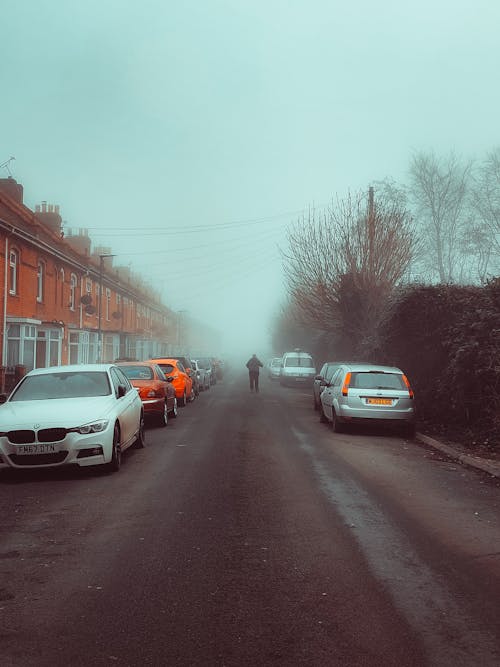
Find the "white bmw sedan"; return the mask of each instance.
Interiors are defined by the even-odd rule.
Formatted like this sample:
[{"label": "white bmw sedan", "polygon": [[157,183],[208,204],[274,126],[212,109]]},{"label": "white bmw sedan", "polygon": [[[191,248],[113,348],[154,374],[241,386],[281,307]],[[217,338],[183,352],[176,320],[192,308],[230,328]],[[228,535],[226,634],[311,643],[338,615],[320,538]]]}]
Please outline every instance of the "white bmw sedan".
[{"label": "white bmw sedan", "polygon": [[23,469],[61,466],[71,464],[82,466],[105,465],[109,471],[116,471],[120,468],[122,452],[133,444],[142,448],[145,444],[143,406],[137,391],[119,367],[112,364],[92,364],[88,365],[71,365],[36,369],[29,372],[14,389],[8,398],[3,395],[0,407],[0,469],[11,468]]}]

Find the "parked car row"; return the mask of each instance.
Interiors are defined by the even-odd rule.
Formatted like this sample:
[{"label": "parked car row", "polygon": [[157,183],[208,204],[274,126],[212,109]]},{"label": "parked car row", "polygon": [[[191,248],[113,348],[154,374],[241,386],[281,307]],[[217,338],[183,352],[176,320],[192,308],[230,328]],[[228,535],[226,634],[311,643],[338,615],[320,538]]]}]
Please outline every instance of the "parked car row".
[{"label": "parked car row", "polygon": [[170,417],[177,418],[179,407],[193,401],[199,392],[210,388],[210,375],[217,376],[215,365],[205,368],[205,361],[170,357],[143,361],[118,361],[113,364],[94,364],[59,366],[35,369],[26,374],[9,395],[0,395],[0,469],[54,467],[72,464],[80,466],[103,466],[110,472],[120,469],[122,453],[131,446],[144,447],[146,420],[166,427]]},{"label": "parked car row", "polygon": [[414,394],[408,379],[401,369],[377,364],[342,361],[328,361],[324,363],[319,373],[316,373],[312,356],[300,350],[285,353],[282,357],[275,357],[268,362],[268,374],[270,379],[279,379],[281,386],[312,386],[313,408],[319,412],[321,421],[330,423],[335,432],[341,432],[351,425],[362,423],[383,423],[398,427],[407,437],[413,437],[416,429],[416,415]]}]

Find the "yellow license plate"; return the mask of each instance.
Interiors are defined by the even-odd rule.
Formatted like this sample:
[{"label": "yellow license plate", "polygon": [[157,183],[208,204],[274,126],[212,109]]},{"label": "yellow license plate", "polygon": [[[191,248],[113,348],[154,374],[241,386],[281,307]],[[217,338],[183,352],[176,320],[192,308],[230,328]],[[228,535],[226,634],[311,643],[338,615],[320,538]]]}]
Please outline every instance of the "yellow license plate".
[{"label": "yellow license plate", "polygon": [[379,398],[367,398],[367,402],[368,404],[381,405],[392,405],[392,401],[391,399]]}]

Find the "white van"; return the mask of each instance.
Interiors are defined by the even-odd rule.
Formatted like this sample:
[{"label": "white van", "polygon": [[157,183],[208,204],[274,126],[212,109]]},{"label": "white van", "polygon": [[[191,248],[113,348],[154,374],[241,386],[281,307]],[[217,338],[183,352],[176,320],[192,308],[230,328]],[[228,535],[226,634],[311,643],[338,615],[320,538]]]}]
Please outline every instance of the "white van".
[{"label": "white van", "polygon": [[280,385],[287,386],[304,384],[312,386],[313,381],[316,374],[316,370],[312,356],[308,353],[298,349],[291,352],[286,352],[283,356],[280,371]]}]

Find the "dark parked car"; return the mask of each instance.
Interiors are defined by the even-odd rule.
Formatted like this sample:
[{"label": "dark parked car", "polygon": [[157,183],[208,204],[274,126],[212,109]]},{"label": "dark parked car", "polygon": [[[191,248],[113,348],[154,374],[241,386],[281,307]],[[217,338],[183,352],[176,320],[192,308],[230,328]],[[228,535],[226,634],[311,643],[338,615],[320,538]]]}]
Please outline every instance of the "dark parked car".
[{"label": "dark parked car", "polygon": [[197,359],[199,365],[200,365],[205,369],[209,376],[210,385],[216,385],[217,381],[216,369],[211,358],[206,357]]}]

